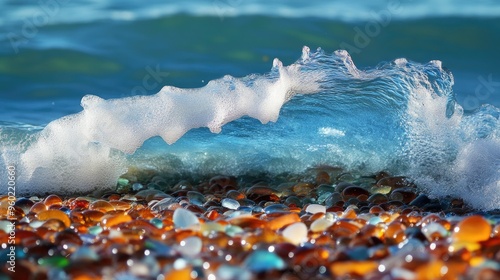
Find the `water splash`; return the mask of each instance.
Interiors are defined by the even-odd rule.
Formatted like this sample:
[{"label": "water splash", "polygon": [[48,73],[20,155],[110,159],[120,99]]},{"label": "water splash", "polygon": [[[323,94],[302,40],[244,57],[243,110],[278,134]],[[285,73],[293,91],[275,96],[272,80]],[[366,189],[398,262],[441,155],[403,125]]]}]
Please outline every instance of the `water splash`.
[{"label": "water splash", "polygon": [[[384,169],[396,174],[409,175],[432,195],[459,195],[477,208],[498,208],[500,199],[500,133],[499,108],[485,106],[473,114],[465,114],[453,97],[453,75],[443,68],[440,60],[422,64],[399,59],[368,69],[358,69],[347,52],[341,50],[329,55],[320,50],[311,53],[305,46],[301,59],[287,67],[276,59],[270,73],[239,78],[228,76],[209,82],[204,88],[184,89],[166,86],[157,95],[105,100],[89,94],[82,99],[83,112],[53,121],[42,130],[21,141],[15,139],[13,131],[1,130],[4,165],[15,163],[19,166],[19,192],[68,192],[76,190],[86,192],[98,187],[111,187],[130,164],[141,165],[158,169],[167,168],[202,174],[217,172],[237,175],[253,171],[261,171],[276,174],[282,172],[300,172],[313,165],[328,164],[370,172]],[[267,126],[258,125],[253,118],[264,124],[270,122]],[[224,132],[212,136],[203,126],[213,133]]]}]

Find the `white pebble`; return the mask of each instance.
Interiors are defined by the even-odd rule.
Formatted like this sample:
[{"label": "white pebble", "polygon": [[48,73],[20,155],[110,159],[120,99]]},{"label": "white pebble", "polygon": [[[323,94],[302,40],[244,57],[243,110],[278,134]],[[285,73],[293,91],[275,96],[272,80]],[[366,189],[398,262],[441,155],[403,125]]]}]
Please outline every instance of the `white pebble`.
[{"label": "white pebble", "polygon": [[190,229],[199,228],[200,222],[199,224],[199,220],[196,215],[191,212],[191,211],[181,208],[177,208],[174,212],[173,217],[173,221],[176,228],[186,229]]},{"label": "white pebble", "polygon": [[312,223],[310,227],[311,231],[316,232],[321,232],[325,230],[333,224],[333,220],[322,218],[318,219],[317,219],[313,222]]},{"label": "white pebble", "polygon": [[240,207],[240,203],[237,201],[233,199],[229,198],[224,198],[221,202],[222,206],[229,209],[235,210],[239,208]]},{"label": "white pebble", "polygon": [[184,239],[181,241],[179,246],[177,246],[177,251],[178,251],[184,256],[193,257],[197,255],[201,252],[202,246],[202,241],[199,237],[193,236],[192,237],[188,237]]},{"label": "white pebble", "polygon": [[312,214],[319,213],[326,213],[326,207],[324,205],[316,204],[311,204],[307,206],[306,211],[307,212]]},{"label": "white pebble", "polygon": [[303,242],[307,241],[307,235],[308,231],[307,227],[304,223],[300,222],[287,226],[283,231],[282,234],[290,243],[297,245]]}]

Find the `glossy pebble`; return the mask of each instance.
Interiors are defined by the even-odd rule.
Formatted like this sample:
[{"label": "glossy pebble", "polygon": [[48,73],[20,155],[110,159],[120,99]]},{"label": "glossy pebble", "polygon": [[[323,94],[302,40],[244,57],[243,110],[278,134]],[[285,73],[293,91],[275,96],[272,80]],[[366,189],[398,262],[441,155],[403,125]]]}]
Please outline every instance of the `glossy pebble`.
[{"label": "glossy pebble", "polygon": [[307,235],[308,231],[307,227],[304,223],[300,222],[299,223],[295,223],[286,227],[283,231],[282,233],[283,237],[289,241],[291,243],[297,245],[303,242],[307,241]]},{"label": "glossy pebble", "polygon": [[198,217],[190,211],[182,208],[177,208],[174,212],[173,217],[173,221],[176,228],[185,229],[191,228],[199,226],[200,223]]},{"label": "glossy pebble", "polygon": [[182,255],[186,256],[193,257],[199,254],[202,248],[202,242],[200,238],[196,237],[192,236],[194,237],[189,237],[182,240],[177,248],[177,249]]},{"label": "glossy pebble", "polygon": [[125,214],[121,213],[123,214],[108,214],[102,217],[102,225],[109,228],[120,224],[128,222],[132,220],[132,217],[129,215]]},{"label": "glossy pebble", "polygon": [[68,216],[67,214],[62,211],[55,209],[51,209],[43,211],[42,211],[37,214],[38,221],[39,220],[43,221],[51,219],[56,219],[62,222],[66,227],[70,227],[71,221]]},{"label": "glossy pebble", "polygon": [[324,218],[320,218],[311,223],[310,228],[311,231],[316,232],[321,232],[325,230],[333,224],[333,220],[331,220]]},{"label": "glossy pebble", "polygon": [[323,205],[315,204],[311,204],[307,206],[305,211],[312,214],[319,213],[326,213],[326,207]]},{"label": "glossy pebble", "polygon": [[240,207],[240,203],[237,201],[233,199],[229,198],[226,198],[221,201],[221,205],[226,208],[234,210],[238,209]]},{"label": "glossy pebble", "polygon": [[274,253],[267,251],[258,250],[251,253],[243,262],[243,266],[253,272],[258,273],[264,272],[272,270],[280,270],[286,268],[285,262],[278,256]]},{"label": "glossy pebble", "polygon": [[454,229],[452,236],[455,240],[462,242],[478,242],[486,240],[489,238],[492,230],[490,223],[483,217],[478,215],[474,215],[465,218],[457,224],[457,225]]}]

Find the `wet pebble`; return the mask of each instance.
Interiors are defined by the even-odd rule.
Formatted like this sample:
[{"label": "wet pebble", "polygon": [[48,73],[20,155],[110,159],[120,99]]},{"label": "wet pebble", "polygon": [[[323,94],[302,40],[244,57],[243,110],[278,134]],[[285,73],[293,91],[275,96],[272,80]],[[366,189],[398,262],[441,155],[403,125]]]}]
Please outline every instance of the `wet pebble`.
[{"label": "wet pebble", "polygon": [[196,215],[191,212],[191,211],[183,209],[184,208],[178,208],[174,211],[173,216],[173,222],[176,228],[185,229],[196,227],[200,224],[199,220]]},{"label": "wet pebble", "polygon": [[225,198],[221,201],[221,205],[226,208],[234,210],[238,209],[240,207],[240,203],[236,200],[229,198]]}]

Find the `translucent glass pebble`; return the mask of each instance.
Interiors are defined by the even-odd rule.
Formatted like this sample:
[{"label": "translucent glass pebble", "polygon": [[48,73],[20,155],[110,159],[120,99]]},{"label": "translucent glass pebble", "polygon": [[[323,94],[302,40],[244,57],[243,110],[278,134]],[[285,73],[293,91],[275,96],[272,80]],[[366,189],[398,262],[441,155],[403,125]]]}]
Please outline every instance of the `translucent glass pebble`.
[{"label": "translucent glass pebble", "polygon": [[478,242],[483,241],[489,239],[492,229],[490,224],[484,217],[477,215],[467,217],[460,221],[454,229],[452,237],[457,241],[468,242]]},{"label": "translucent glass pebble", "polygon": [[71,261],[95,261],[99,260],[99,256],[94,249],[91,248],[87,246],[80,246],[70,257]]},{"label": "translucent glass pebble", "polygon": [[283,270],[286,266],[285,262],[278,256],[274,253],[268,251],[258,250],[253,252],[244,260],[243,265],[245,267],[251,271],[256,273],[265,272],[272,270]]},{"label": "translucent glass pebble", "polygon": [[55,219],[59,220],[64,223],[65,227],[69,227],[71,223],[71,221],[67,215],[63,212],[59,210],[55,209],[51,209],[43,211],[42,211],[37,214],[38,219],[42,221],[48,220],[51,219]]},{"label": "translucent glass pebble", "polygon": [[234,210],[238,209],[240,207],[240,203],[237,201],[233,199],[229,198],[225,198],[221,201],[221,205],[226,208]]},{"label": "translucent glass pebble", "polygon": [[168,196],[170,197],[166,197],[159,201],[155,203],[150,207],[152,211],[159,212],[166,210],[171,204],[175,203],[175,198]]},{"label": "translucent glass pebble", "polygon": [[202,206],[206,201],[205,196],[199,192],[193,191],[188,191],[187,193],[187,197],[189,200],[189,202],[195,205]]},{"label": "translucent glass pebble", "polygon": [[311,204],[307,206],[306,211],[307,212],[312,214],[319,213],[325,213],[326,211],[326,207],[324,205],[316,204]]},{"label": "translucent glass pebble", "polygon": [[152,218],[150,221],[150,223],[159,229],[163,228],[163,221],[160,219],[156,218]]},{"label": "translucent glass pebble", "polygon": [[283,204],[275,204],[268,206],[264,208],[264,211],[266,214],[280,212],[287,212],[289,211],[289,207]]},{"label": "translucent glass pebble", "polygon": [[132,220],[132,217],[129,215],[122,213],[121,214],[117,214],[111,215],[110,214],[103,216],[102,221],[102,225],[109,228],[120,224],[128,222]]},{"label": "translucent glass pebble", "polygon": [[186,229],[191,228],[198,226],[199,226],[199,221],[196,215],[191,212],[191,211],[181,208],[177,208],[174,212],[173,217],[173,221],[176,228]]},{"label": "translucent glass pebble", "polygon": [[282,233],[283,237],[289,241],[291,243],[297,245],[303,242],[307,241],[307,235],[308,231],[307,227],[304,223],[300,222],[299,223],[295,223],[288,226],[284,229]]},{"label": "translucent glass pebble", "polygon": [[321,232],[325,230],[333,224],[333,220],[330,220],[325,218],[321,218],[316,220],[310,225],[310,227],[311,231],[316,232]]},{"label": "translucent glass pebble", "polygon": [[135,191],[139,191],[145,188],[144,187],[142,184],[138,183],[134,183],[132,186],[132,190]]},{"label": "translucent glass pebble", "polygon": [[434,222],[427,224],[423,227],[422,228],[422,233],[426,236],[429,241],[432,241],[438,239],[447,237],[449,234],[448,230],[445,229],[441,224]]},{"label": "translucent glass pebble", "polygon": [[226,280],[232,280],[236,279],[241,280],[248,280],[252,279],[252,274],[247,270],[241,267],[224,264],[222,264],[222,265],[218,267],[215,275],[215,279]]},{"label": "translucent glass pebble", "polygon": [[88,228],[88,233],[91,234],[96,235],[100,234],[103,230],[104,229],[100,226],[92,226]]},{"label": "translucent glass pebble", "polygon": [[178,252],[185,256],[193,257],[199,254],[202,248],[202,241],[199,237],[193,236],[186,238],[182,240],[178,246],[176,247]]}]

